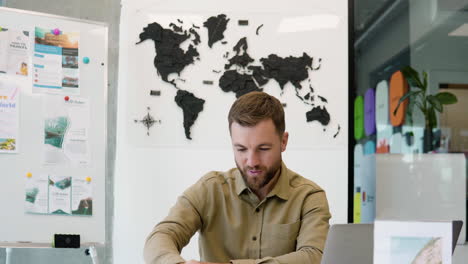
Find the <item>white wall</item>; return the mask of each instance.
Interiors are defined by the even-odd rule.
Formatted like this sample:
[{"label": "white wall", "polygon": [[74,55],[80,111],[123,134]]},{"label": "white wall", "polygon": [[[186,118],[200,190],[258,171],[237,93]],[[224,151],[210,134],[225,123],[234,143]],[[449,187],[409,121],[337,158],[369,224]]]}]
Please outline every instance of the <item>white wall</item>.
[{"label": "white wall", "polygon": [[[321,72],[315,72],[319,88],[321,83],[334,83],[329,87],[322,85],[324,93],[330,93],[327,99],[337,104],[335,111],[341,125],[340,139],[330,146],[317,144],[301,148],[296,146],[288,149],[283,157],[288,167],[315,181],[326,190],[333,217],[332,223],[345,223],[347,219],[347,97],[348,82],[347,69],[347,1],[341,0],[324,2],[320,1],[246,1],[224,2],[209,0],[195,1],[122,1],[121,26],[118,112],[117,137],[117,153],[115,181],[115,193],[114,258],[115,263],[143,263],[142,254],[144,240],[155,224],[165,216],[180,194],[206,172],[213,170],[224,171],[235,166],[229,143],[226,121],[210,125],[214,127],[225,127],[225,135],[212,135],[225,140],[226,144],[217,144],[209,147],[195,144],[185,146],[184,143],[170,146],[162,146],[145,140],[146,134],[139,135],[131,132],[131,113],[138,105],[142,107],[151,106],[158,107],[153,99],[137,95],[139,87],[136,74],[151,72],[156,80],[156,70],[151,66],[155,51],[147,55],[150,63],[141,61],[142,71],[135,71],[134,58],[134,48],[137,37],[136,33],[142,31],[136,16],[153,9],[160,14],[165,12],[191,14],[195,13],[212,14],[226,13],[247,14],[248,18],[260,13],[270,16],[290,14],[294,16],[302,16],[314,13],[332,14],[340,18],[339,29],[333,31],[339,39],[333,43],[322,43],[320,37],[325,31],[306,32],[310,39],[310,45],[318,49],[320,54],[335,52],[338,58],[330,57],[328,67]],[[198,258],[198,247],[196,239],[192,239],[190,245],[182,251],[182,256],[188,259]],[[171,87],[159,82],[155,82],[162,91],[171,91]],[[211,129],[201,126],[197,133],[210,135]],[[141,82],[146,85],[155,81],[149,79]],[[339,48],[330,52],[330,46]],[[235,97],[232,93],[229,100],[234,101]],[[223,117],[227,116],[227,112],[218,114]],[[294,107],[290,107],[288,111],[292,114]],[[293,97],[289,90],[285,95]],[[205,122],[200,114],[200,123]],[[302,132],[292,133],[292,137]],[[322,128],[318,127],[317,136]],[[181,128],[174,134],[180,134]],[[312,141],[317,141],[312,134]],[[229,42],[229,47],[235,45]]]}]

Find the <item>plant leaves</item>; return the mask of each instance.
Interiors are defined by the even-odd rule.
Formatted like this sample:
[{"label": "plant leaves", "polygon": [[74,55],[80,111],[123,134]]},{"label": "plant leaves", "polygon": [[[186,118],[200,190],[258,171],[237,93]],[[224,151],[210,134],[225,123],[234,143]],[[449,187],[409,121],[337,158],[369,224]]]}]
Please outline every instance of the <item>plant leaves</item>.
[{"label": "plant leaves", "polygon": [[410,126],[413,126],[413,111],[415,104],[414,100],[410,100],[407,108],[406,111],[405,119],[406,121],[405,123]]},{"label": "plant leaves", "polygon": [[426,71],[424,71],[422,72],[423,78],[423,88],[424,86],[423,90],[426,90],[428,83],[428,75]]},{"label": "plant leaves", "polygon": [[415,102],[415,104],[423,114],[424,115],[426,115],[425,111],[421,103],[419,102]]},{"label": "plant leaves", "polygon": [[447,92],[441,92],[435,95],[435,96],[441,104],[447,105],[449,104],[453,104],[458,102],[457,98],[454,94]]},{"label": "plant leaves", "polygon": [[437,97],[432,95],[429,95],[426,97],[428,101],[434,109],[441,113],[443,112],[442,104],[441,103]]},{"label": "plant leaves", "polygon": [[395,115],[399,108],[401,103],[403,103],[406,99],[410,98],[408,99],[412,100],[412,98],[417,96],[417,95],[421,93],[421,91],[411,91],[407,93],[400,98],[398,103],[393,113]]},{"label": "plant leaves", "polygon": [[402,68],[401,71],[410,86],[419,88],[425,90],[426,90],[426,88],[421,81],[419,75],[419,73],[411,67],[409,66],[405,66],[407,67]]}]

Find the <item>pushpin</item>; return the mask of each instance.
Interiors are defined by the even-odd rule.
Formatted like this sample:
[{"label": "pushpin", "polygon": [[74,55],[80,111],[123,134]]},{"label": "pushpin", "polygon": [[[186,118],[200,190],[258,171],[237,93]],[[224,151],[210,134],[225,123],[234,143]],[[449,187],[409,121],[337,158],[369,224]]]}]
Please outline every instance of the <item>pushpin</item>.
[{"label": "pushpin", "polygon": [[59,35],[61,33],[59,29],[58,28],[54,28],[56,29],[53,29],[52,33],[55,35]]},{"label": "pushpin", "polygon": [[30,172],[29,172],[26,174],[27,178],[31,178],[32,177],[32,173]]},{"label": "pushpin", "polygon": [[0,25],[0,32],[4,30],[3,29]]},{"label": "pushpin", "polygon": [[87,183],[91,182],[91,176],[90,178],[89,176],[85,178],[86,182],[89,182]]},{"label": "pushpin", "polygon": [[83,63],[88,64],[90,61],[89,57],[84,57],[83,59]]},{"label": "pushpin", "polygon": [[69,99],[69,96],[65,96],[64,99],[65,101],[69,101],[70,97]]}]

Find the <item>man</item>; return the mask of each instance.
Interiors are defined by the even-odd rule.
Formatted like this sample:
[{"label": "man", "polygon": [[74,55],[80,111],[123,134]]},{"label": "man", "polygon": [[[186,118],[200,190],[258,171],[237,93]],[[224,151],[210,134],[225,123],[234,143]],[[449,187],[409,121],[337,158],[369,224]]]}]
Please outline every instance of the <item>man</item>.
[{"label": "man", "polygon": [[[286,148],[289,134],[285,130],[284,112],[281,103],[275,98],[263,92],[252,92],[238,98],[231,107],[228,118],[234,156],[237,167],[226,172],[210,172],[183,193],[166,218],[156,226],[147,239],[144,250],[145,262],[153,264],[170,264],[183,263],[190,264],[205,263],[262,264],[284,263],[293,264],[298,263],[316,264],[320,263],[329,225],[330,215],[325,193],[319,186],[288,169],[282,161],[281,154]],[[192,260],[187,262],[180,256],[180,252],[197,230],[199,233],[199,245],[201,262]]]}]

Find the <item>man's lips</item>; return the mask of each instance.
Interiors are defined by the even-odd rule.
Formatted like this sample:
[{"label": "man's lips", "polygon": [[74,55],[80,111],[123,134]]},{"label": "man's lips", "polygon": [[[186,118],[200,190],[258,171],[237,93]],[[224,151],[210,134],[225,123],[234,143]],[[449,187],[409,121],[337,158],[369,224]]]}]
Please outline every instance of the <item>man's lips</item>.
[{"label": "man's lips", "polygon": [[262,173],[262,170],[248,170],[249,174],[254,175],[258,175]]}]

